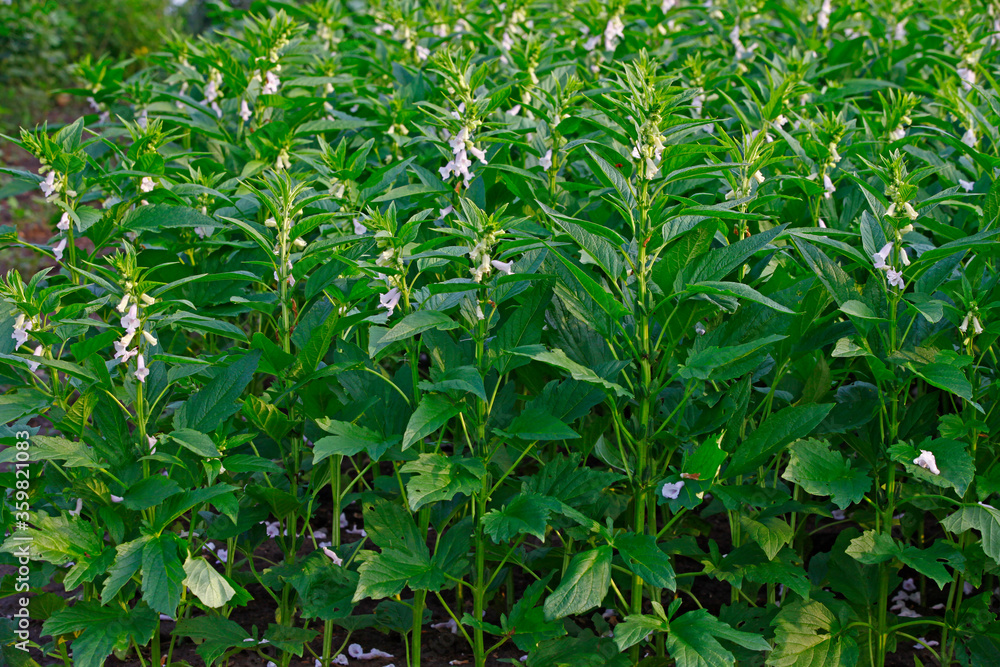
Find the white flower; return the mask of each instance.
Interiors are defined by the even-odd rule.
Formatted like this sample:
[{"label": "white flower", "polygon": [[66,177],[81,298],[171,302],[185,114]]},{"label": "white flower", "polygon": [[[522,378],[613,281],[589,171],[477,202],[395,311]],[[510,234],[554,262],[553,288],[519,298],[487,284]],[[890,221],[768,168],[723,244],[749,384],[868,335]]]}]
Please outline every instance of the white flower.
[{"label": "white flower", "polygon": [[957,68],[956,72],[961,79],[963,88],[968,92],[972,90],[972,86],[976,81],[976,72],[969,67],[964,65]]},{"label": "white flower", "polygon": [[252,116],[252,112],[246,100],[244,98],[241,102],[239,113],[244,122],[249,122]]},{"label": "white flower", "polygon": [[918,216],[917,212],[909,202],[903,204],[904,211],[911,220],[915,220]]},{"label": "white flower", "polygon": [[144,358],[142,354],[137,354],[137,368],[135,372],[135,378],[140,382],[144,382],[145,378],[148,376],[149,372],[145,365]]},{"label": "white flower", "polygon": [[885,215],[887,217],[892,217],[895,215],[896,209],[896,205],[894,201],[886,210]]},{"label": "white flower", "polygon": [[823,219],[819,218],[817,221],[818,227],[823,228],[827,228],[827,226]]},{"label": "white flower", "polygon": [[903,21],[896,24],[894,30],[894,40],[897,41],[902,42],[906,40],[906,29],[905,27],[908,19],[904,19]]},{"label": "white flower", "polygon": [[872,256],[875,269],[887,269],[891,268],[886,262],[893,247],[893,243],[884,244],[883,248]]},{"label": "white flower", "polygon": [[56,228],[62,231],[69,231],[71,223],[71,219],[68,211],[64,211]]},{"label": "white flower", "polygon": [[940,475],[940,471],[937,466],[935,457],[932,452],[925,450],[920,450],[920,456],[913,460],[914,464],[928,470],[935,475]]},{"label": "white flower", "polygon": [[832,518],[839,521],[845,520],[846,514],[844,510],[836,509],[831,511]]},{"label": "white flower", "polygon": [[958,183],[960,187],[962,187],[965,191],[970,192],[974,189],[975,183],[971,181],[967,181],[962,179],[959,179]]},{"label": "white flower", "polygon": [[140,186],[140,191],[144,193],[148,193],[154,189],[156,185],[155,181],[150,177],[146,176],[141,179]]},{"label": "white flower", "polygon": [[449,619],[443,622],[433,624],[432,623],[430,627],[434,629],[439,629],[448,630],[452,634],[458,634],[458,627],[456,621],[453,619]]},{"label": "white flower", "polygon": [[821,30],[825,30],[828,29],[830,17],[832,13],[832,4],[831,0],[823,0],[820,11],[817,15],[817,23]]},{"label": "white flower", "polygon": [[268,522],[265,524],[266,530],[266,535],[271,538],[275,538],[279,536],[280,532],[279,524],[276,520],[275,522]]},{"label": "white flower", "polygon": [[892,130],[889,134],[890,141],[897,141],[903,139],[906,134],[906,129],[901,125]]},{"label": "white flower", "polygon": [[887,271],[887,277],[889,285],[902,289],[906,286],[901,272],[897,272],[893,267],[889,267]]},{"label": "white flower", "polygon": [[12,337],[15,341],[15,350],[25,344],[28,338],[27,331],[31,330],[33,326],[32,321],[28,320],[26,321],[24,314],[19,314],[16,319],[12,335]]},{"label": "white flower", "polygon": [[753,178],[759,183],[757,184],[762,184],[765,180],[765,178],[761,171],[757,170],[753,175]]},{"label": "white flower", "polygon": [[676,6],[678,0],[663,0],[661,4],[661,12],[666,13]]},{"label": "white flower", "polygon": [[123,502],[123,497],[112,494],[108,494],[110,495],[110,500],[114,503],[119,503]]},{"label": "white flower", "polygon": [[421,45],[417,45],[415,50],[419,61],[423,62],[427,60],[430,54],[430,49],[425,46]]},{"label": "white flower", "polygon": [[261,94],[266,95],[272,95],[277,93],[280,85],[280,80],[274,71],[268,71],[265,75],[265,79],[261,90]]},{"label": "white flower", "polygon": [[82,499],[77,499],[75,509],[70,511],[69,509],[68,514],[72,516],[79,516],[81,512],[83,507],[83,503]]},{"label": "white flower", "polygon": [[142,334],[143,336],[150,345],[157,345],[157,339],[151,334],[147,331],[143,331]]},{"label": "white flower", "polygon": [[150,454],[155,454],[156,450],[157,439],[153,436],[147,434],[147,440],[150,450]]},{"label": "white flower", "polygon": [[[36,372],[39,367],[39,363],[31,360],[27,360],[27,363],[31,372]],[[39,357],[43,355],[44,349],[42,345],[38,345],[33,351],[33,355]]]},{"label": "white flower", "polygon": [[137,304],[132,304],[127,313],[120,319],[120,325],[129,333],[134,333],[137,329],[140,323],[140,321],[137,315]]},{"label": "white flower", "polygon": [[326,547],[323,547],[322,550],[326,556],[332,560],[334,564],[338,566],[342,566],[343,562],[334,551]]},{"label": "white flower", "polygon": [[354,218],[353,223],[354,233],[357,235],[365,235],[368,231],[367,227],[361,223],[359,218]]},{"label": "white flower", "polygon": [[825,191],[824,194],[824,198],[829,199],[834,192],[835,194],[836,189],[829,175],[824,173],[823,178],[823,183]]},{"label": "white flower", "polygon": [[469,170],[473,163],[468,156],[470,153],[484,164],[488,164],[483,150],[476,148],[471,137],[471,132],[468,126],[463,126],[459,132],[449,139],[449,144],[452,149],[453,158],[443,167],[438,169],[442,179],[446,179],[453,175],[463,179],[465,187],[468,188],[473,177]]},{"label": "white flower", "polygon": [[754,44],[750,48],[746,48],[742,42],[740,36],[740,30],[738,25],[736,25],[729,34],[729,38],[736,52],[736,59],[739,61],[750,57],[758,45]]},{"label": "white flower", "polygon": [[349,524],[346,514],[342,512],[340,516],[339,523],[340,528],[347,528]]},{"label": "white flower", "polygon": [[59,190],[59,186],[55,183],[56,173],[55,171],[49,171],[44,181],[39,184],[41,189],[46,197],[48,197]]},{"label": "white flower", "polygon": [[966,333],[969,324],[970,318],[972,315],[971,313],[967,313],[962,321],[958,327],[961,333]]},{"label": "white flower", "polygon": [[545,171],[549,170],[552,166],[552,151],[553,150],[549,149],[542,158],[539,159],[539,164]]},{"label": "white flower", "polygon": [[52,248],[54,256],[57,261],[61,262],[63,258],[63,254],[67,245],[67,238],[64,237],[57,245]]},{"label": "white flower", "polygon": [[384,294],[381,295],[379,301],[379,307],[384,308],[388,311],[388,315],[391,316],[401,297],[401,293],[399,289],[394,287]]},{"label": "white flower", "polygon": [[119,359],[124,363],[128,361],[133,356],[138,355],[138,349],[129,350],[128,347],[135,333],[133,332],[127,334],[119,341],[114,342],[115,353],[114,358]]},{"label": "white flower", "polygon": [[694,328],[696,334],[700,336],[706,334],[706,329],[703,323],[697,322]]},{"label": "white flower", "polygon": [[126,293],[121,300],[116,308],[120,313],[124,313],[128,307],[129,302],[130,298],[130,295]]},{"label": "white flower", "polygon": [[512,268],[513,262],[502,262],[498,260],[491,260],[491,265],[501,273],[505,275],[512,275],[513,273]]},{"label": "white flower", "polygon": [[963,135],[962,142],[968,146],[973,147],[975,146],[977,140],[976,135],[974,129],[970,127]]},{"label": "white flower", "polygon": [[504,112],[509,116],[518,116],[521,110],[521,105],[519,104]]},{"label": "white flower", "polygon": [[917,650],[921,650],[930,647],[935,647],[939,645],[939,642],[935,640],[928,640],[923,637],[918,637],[919,641],[923,643],[914,644],[913,647]]},{"label": "white flower", "polygon": [[604,46],[606,51],[613,51],[616,47],[622,37],[624,37],[624,30],[625,26],[622,20],[620,13],[616,13],[607,23],[604,33]]},{"label": "white flower", "polygon": [[684,487],[685,483],[682,479],[681,481],[671,483],[671,482],[664,483],[661,489],[661,493],[663,497],[669,500],[676,499],[679,497],[681,490]]},{"label": "white flower", "polygon": [[363,660],[369,660],[377,658],[390,658],[394,657],[393,655],[374,648],[366,654],[360,644],[350,644],[348,648],[348,654],[353,658]]}]

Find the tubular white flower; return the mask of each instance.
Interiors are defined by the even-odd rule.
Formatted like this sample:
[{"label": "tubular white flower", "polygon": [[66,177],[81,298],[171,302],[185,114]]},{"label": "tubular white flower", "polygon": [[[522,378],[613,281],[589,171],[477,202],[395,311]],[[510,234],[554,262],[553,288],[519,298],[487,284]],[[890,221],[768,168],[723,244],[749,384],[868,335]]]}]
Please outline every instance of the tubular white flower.
[{"label": "tubular white flower", "polygon": [[56,173],[54,170],[50,170],[44,180],[39,185],[45,196],[49,197],[60,190],[60,185],[55,182],[56,177]]},{"label": "tubular white flower", "polygon": [[53,247],[53,253],[56,261],[61,262],[63,259],[63,254],[67,245],[67,238],[64,237],[57,245]]},{"label": "tubular white flower", "polygon": [[338,566],[344,565],[342,560],[333,550],[323,546],[322,550],[325,555],[332,560],[334,564]]},{"label": "tubular white flower", "polygon": [[967,313],[962,321],[959,326],[959,331],[963,334],[965,334],[968,328],[969,323],[972,313]]},{"label": "tubular white flower", "polygon": [[249,122],[253,114],[247,102],[244,98],[241,102],[239,113],[240,116],[244,122]]},{"label": "tubular white flower", "polygon": [[887,260],[893,248],[893,243],[884,244],[883,248],[872,256],[874,268],[879,269],[887,269],[892,268],[887,264]]},{"label": "tubular white flower", "polygon": [[13,330],[12,337],[15,342],[15,350],[25,344],[29,337],[27,331],[31,330],[33,326],[32,321],[26,320],[25,315],[22,313],[17,316]]},{"label": "tubular white flower", "polygon": [[828,29],[830,17],[832,13],[832,4],[831,0],[823,0],[819,13],[817,15],[817,23],[821,30],[825,30]]},{"label": "tubular white flower", "polygon": [[974,129],[970,127],[963,135],[962,142],[968,146],[974,147],[977,141],[976,133],[975,133]]},{"label": "tubular white flower", "polygon": [[552,168],[552,150],[548,149],[544,156],[539,159],[539,164],[546,171]]},{"label": "tubular white flower", "polygon": [[825,191],[824,196],[825,199],[829,199],[836,191],[836,189],[832,181],[832,180],[828,174],[823,174],[823,183]]},{"label": "tubular white flower", "polygon": [[138,318],[137,308],[137,304],[132,304],[127,313],[121,318],[120,325],[127,330],[128,333],[134,333],[138,328],[140,321]]},{"label": "tubular white flower", "polygon": [[677,482],[665,482],[661,489],[661,493],[663,497],[669,500],[677,499],[679,497],[681,490],[686,483],[682,480]]},{"label": "tubular white flower", "polygon": [[128,307],[129,302],[130,298],[130,295],[126,293],[122,298],[118,305],[117,304],[116,310],[121,313],[124,313]]},{"label": "tubular white flower", "polygon": [[967,181],[959,178],[958,182],[959,186],[963,188],[966,192],[970,192],[975,188],[975,183],[971,181]]},{"label": "tubular white flower", "polygon": [[149,344],[154,346],[157,345],[157,339],[147,331],[143,330],[142,335]]},{"label": "tubular white flower", "polygon": [[144,383],[145,378],[147,377],[149,372],[145,365],[144,358],[142,354],[137,354],[137,368],[134,374],[136,379],[140,382]]},{"label": "tubular white flower", "polygon": [[887,278],[889,285],[894,286],[900,289],[904,289],[905,286],[905,282],[902,276],[902,273],[897,271],[890,266],[887,271]]},{"label": "tubular white flower", "polygon": [[504,262],[497,260],[491,260],[491,265],[501,273],[505,275],[512,275],[513,273],[512,269],[513,261],[509,262]]},{"label": "tubular white flower", "polygon": [[61,216],[59,223],[57,224],[57,228],[61,231],[69,231],[71,223],[71,219],[68,211],[64,211]]},{"label": "tubular white flower", "polygon": [[896,209],[896,205],[893,201],[887,209],[885,213],[886,218],[887,217],[893,217],[895,214]]},{"label": "tubular white flower", "polygon": [[390,317],[401,299],[401,291],[397,288],[394,287],[385,293],[381,295],[379,301],[379,307],[387,310]]},{"label": "tubular white flower", "polygon": [[156,186],[155,181],[150,177],[146,176],[141,179],[140,186],[140,191],[144,193],[151,192]]},{"label": "tubular white flower", "polygon": [[352,222],[353,222],[354,233],[357,235],[362,235],[367,234],[368,230],[366,226],[362,224],[359,218],[354,218]]},{"label": "tubular white flower", "polygon": [[984,330],[982,326],[978,317],[974,315],[972,318],[973,329],[975,334],[982,334]]},{"label": "tubular white flower", "polygon": [[920,454],[917,458],[913,460],[913,464],[919,466],[928,470],[935,475],[940,475],[940,471],[936,464],[936,460],[934,455],[932,452],[925,450],[920,450]]},{"label": "tubular white flower", "polygon": [[[28,367],[32,373],[36,372],[39,367],[39,363],[31,360],[27,360]],[[42,345],[38,345],[33,351],[33,355],[39,357],[43,356],[44,348]]]},{"label": "tubular white flower", "polygon": [[919,214],[908,201],[902,205],[905,213],[911,220],[916,220]]}]

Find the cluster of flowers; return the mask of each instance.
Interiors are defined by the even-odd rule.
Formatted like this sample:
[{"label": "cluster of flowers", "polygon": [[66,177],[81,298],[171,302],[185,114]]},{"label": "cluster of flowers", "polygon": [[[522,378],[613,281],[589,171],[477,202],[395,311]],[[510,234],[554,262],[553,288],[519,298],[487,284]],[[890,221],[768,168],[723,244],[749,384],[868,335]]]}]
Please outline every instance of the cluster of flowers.
[{"label": "cluster of flowers", "polygon": [[[461,177],[465,188],[469,187],[473,176],[469,170],[474,165],[468,154],[470,154],[483,164],[487,164],[485,151],[476,147],[473,138],[473,130],[470,123],[465,123],[457,133],[447,140],[452,150],[452,159],[438,170],[442,179],[447,179],[451,176]],[[459,112],[464,112],[464,102],[459,108]],[[459,114],[454,114],[457,118]]]},{"label": "cluster of flowers", "polygon": [[[15,321],[12,336],[15,342],[15,350],[26,344],[28,340],[29,336],[27,332],[33,329],[34,324],[32,320],[26,317],[23,313],[19,313]],[[41,357],[44,352],[44,346],[40,344],[33,349],[33,356]],[[37,371],[40,363],[32,361],[27,361],[31,372]]]},{"label": "cluster of flowers", "polygon": [[[146,306],[154,305],[155,300],[144,293],[138,300],[126,291],[126,293],[116,308],[122,315],[120,325],[125,329],[125,333],[120,340],[114,342],[115,353],[114,358],[126,364],[133,356],[135,357],[137,366],[133,376],[140,382],[144,382],[149,372],[145,364],[145,359],[139,348],[137,333],[150,345],[156,346],[158,340],[148,331],[142,328],[142,322],[138,312],[138,305],[140,301]],[[137,343],[134,347],[130,347],[134,339]],[[131,285],[126,285],[126,289],[131,289]]]},{"label": "cluster of flowers", "polygon": [[[277,239],[273,250],[273,254],[278,257],[285,256],[286,279],[289,286],[295,286],[295,280],[292,274],[292,270],[293,264],[291,259],[289,250],[290,240],[290,233],[292,225],[291,220],[287,219],[283,219],[283,223],[279,225],[274,217],[270,217],[265,220],[265,227],[278,229]],[[299,237],[290,243],[295,247],[303,250],[307,244],[304,238]],[[274,270],[274,279],[280,282],[278,270]]]},{"label": "cluster of flowers", "polygon": [[505,275],[512,275],[512,268],[513,262],[507,262],[491,259],[490,252],[497,241],[498,236],[504,234],[504,230],[490,231],[478,241],[468,253],[473,265],[471,272],[474,281],[479,283],[494,269]]}]

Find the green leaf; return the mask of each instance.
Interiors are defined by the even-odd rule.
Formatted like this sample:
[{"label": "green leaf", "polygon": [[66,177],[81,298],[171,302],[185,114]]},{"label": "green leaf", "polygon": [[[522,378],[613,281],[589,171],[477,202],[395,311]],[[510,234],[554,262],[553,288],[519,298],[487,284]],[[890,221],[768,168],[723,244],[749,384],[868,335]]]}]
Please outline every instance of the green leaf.
[{"label": "green leaf", "polygon": [[713,379],[720,380],[730,379],[725,374],[726,367],[745,358],[766,346],[786,338],[782,335],[771,335],[744,344],[722,347],[710,346],[704,349],[690,354],[685,365],[681,369],[680,374],[682,378],[705,380]]},{"label": "green leaf", "polygon": [[133,541],[121,544],[116,547],[117,556],[114,563],[110,569],[101,594],[101,603],[107,605],[124,585],[138,572],[142,564],[143,550],[150,538],[146,535]]},{"label": "green leaf", "polygon": [[783,313],[794,314],[794,311],[762,294],[748,285],[734,282],[705,281],[686,286],[687,291],[695,293],[720,294],[741,298],[751,301],[756,302]]},{"label": "green leaf", "polygon": [[193,429],[186,428],[176,430],[169,434],[172,440],[189,450],[200,456],[207,458],[217,458],[221,455],[211,438],[203,433]]},{"label": "green leaf", "polygon": [[321,420],[319,424],[323,429],[333,435],[322,437],[313,444],[314,460],[314,465],[328,457],[334,455],[354,456],[363,451],[367,453],[373,460],[378,461],[387,450],[400,441],[399,436],[394,436],[388,439],[368,428],[348,422]]},{"label": "green leaf", "polygon": [[518,493],[501,509],[493,509],[483,516],[483,531],[498,544],[505,544],[515,536],[525,533],[532,535],[544,542],[547,523],[551,514],[558,511],[560,506],[559,502],[548,496],[532,493]]},{"label": "green leaf", "polygon": [[513,635],[514,644],[522,651],[533,651],[541,642],[567,635],[565,624],[560,620],[546,621],[543,607],[536,606],[545,592],[546,586],[554,573],[550,573],[544,577],[535,581],[524,590],[519,599],[512,608],[509,617],[501,616],[502,633]]},{"label": "green leaf", "polygon": [[773,623],[775,630],[775,649],[767,658],[767,667],[856,667],[859,655],[858,645],[847,633],[846,628],[827,607],[817,601],[796,601],[783,605]]},{"label": "green leaf", "polygon": [[199,556],[193,558],[189,557],[183,566],[186,576],[183,582],[202,603],[211,608],[217,608],[221,607],[234,597],[235,591],[225,577],[214,569],[205,558]]},{"label": "green leaf", "polygon": [[73,663],[74,667],[101,667],[113,651],[124,651],[133,643],[143,646],[150,641],[157,626],[157,614],[144,603],[140,602],[132,608],[124,608],[116,605],[104,606],[95,601],[80,601],[55,613],[44,623],[42,633],[46,635],[58,636],[81,632],[71,643]]},{"label": "green leaf", "polygon": [[471,394],[486,402],[487,398],[481,373],[473,366],[460,366],[455,368],[451,368],[436,376],[433,382],[421,381],[419,385],[422,390],[435,392],[456,391]]},{"label": "green leaf", "polygon": [[206,227],[213,228],[221,226],[216,220],[203,214],[195,209],[184,206],[173,206],[162,204],[151,204],[136,207],[125,215],[121,222],[121,229],[128,231],[158,231],[171,228],[200,227]]},{"label": "green leaf", "polygon": [[768,517],[757,520],[741,514],[740,519],[741,530],[761,547],[769,560],[773,560],[784,545],[792,543],[793,531],[787,522],[778,517]]},{"label": "green leaf", "polygon": [[851,461],[844,458],[842,454],[831,449],[829,444],[826,440],[809,439],[796,442],[790,448],[790,462],[781,477],[801,486],[808,493],[819,496],[831,496],[834,503],[843,510],[850,505],[861,501],[872,485],[872,480],[865,471],[851,467]]},{"label": "green leaf", "polygon": [[931,385],[954,394],[972,403],[972,385],[961,368],[946,362],[936,362],[920,366],[913,363],[908,364],[911,370]]},{"label": "green leaf", "polygon": [[627,533],[614,536],[614,546],[620,553],[627,567],[634,573],[640,576],[644,582],[657,588],[665,588],[672,591],[676,589],[676,582],[675,573],[668,555],[657,545],[655,537],[651,535]]},{"label": "green leaf", "polygon": [[245,646],[251,642],[244,641],[252,639],[248,633],[238,624],[234,621],[217,616],[210,615],[193,618],[179,619],[174,632],[179,636],[198,640],[197,654],[210,666],[230,649]]},{"label": "green leaf", "polygon": [[1000,511],[991,506],[980,504],[963,504],[957,511],[945,518],[941,525],[944,529],[954,534],[959,534],[971,529],[979,531],[982,537],[981,544],[984,552],[998,564],[1000,564]]},{"label": "green leaf", "polygon": [[743,440],[732,457],[730,463],[722,474],[722,479],[729,479],[737,475],[744,474],[756,468],[792,441],[809,435],[823,420],[833,408],[835,404],[815,404],[789,407],[771,415],[748,437]]},{"label": "green leaf", "polygon": [[167,498],[181,492],[181,488],[175,480],[157,475],[142,479],[131,486],[124,494],[122,504],[133,511],[141,511],[160,504]]},{"label": "green leaf", "polygon": [[666,646],[670,655],[676,662],[677,667],[729,667],[735,663],[735,656],[717,640],[723,639],[754,651],[769,651],[772,647],[760,636],[736,630],[715,618],[706,609],[698,609],[684,614],[670,621],[669,632],[666,637]]},{"label": "green leaf", "polygon": [[756,253],[765,247],[782,234],[787,225],[781,225],[737,242],[711,251],[688,267],[684,273],[687,283],[695,284],[707,281],[716,281],[720,280],[747,261]]},{"label": "green leaf", "polygon": [[558,586],[546,600],[544,606],[546,620],[551,620],[585,612],[601,604],[610,586],[612,551],[610,546],[605,545],[575,555],[570,562]]},{"label": "green leaf", "polygon": [[459,494],[470,495],[481,486],[480,481],[486,471],[483,461],[477,458],[455,458],[436,453],[419,454],[418,460],[408,462],[400,468],[400,473],[414,475],[405,483],[410,508],[414,511],[427,504],[437,502],[447,502]]},{"label": "green leaf", "polygon": [[370,339],[368,352],[370,356],[377,359],[382,351],[393,343],[409,339],[428,330],[449,330],[457,327],[458,323],[446,314],[437,311],[421,310],[409,314],[384,333],[381,338],[376,341]]},{"label": "green leaf", "polygon": [[403,438],[402,447],[404,451],[417,442],[434,433],[447,424],[449,420],[458,415],[460,410],[444,396],[439,394],[424,394],[409,420]]},{"label": "green leaf", "polygon": [[650,633],[661,632],[665,633],[669,631],[669,622],[657,616],[633,614],[625,617],[624,621],[614,626],[614,638],[619,650],[625,651],[631,647],[644,641]]},{"label": "green leaf", "polygon": [[499,434],[531,442],[536,441],[566,440],[581,437],[562,421],[546,411],[535,408],[527,408],[513,420],[506,430],[496,430]]},{"label": "green leaf", "polygon": [[903,546],[894,541],[891,536],[869,530],[851,540],[846,553],[865,565],[872,565],[894,559],[899,559],[905,565],[934,580],[941,589],[954,580],[954,576],[946,570],[945,563],[955,569],[962,570],[966,559],[956,548],[941,540],[937,541],[929,548],[923,550],[913,546]]},{"label": "green leaf", "polygon": [[151,538],[144,546],[142,554],[142,579],[143,599],[154,611],[174,617],[181,597],[182,586],[185,576],[183,565],[178,555],[178,548],[172,533],[166,533]]},{"label": "green leaf", "polygon": [[322,551],[316,551],[294,565],[294,571],[285,577],[296,591],[304,618],[316,618],[326,621],[350,615],[353,609],[352,599],[357,588],[359,577],[357,573],[337,565]]},{"label": "green leaf", "polygon": [[243,356],[217,374],[215,378],[187,400],[175,413],[173,424],[176,430],[188,428],[205,433],[214,431],[226,419],[240,410],[237,400],[243,390],[249,383],[257,366],[261,353],[255,350]]},{"label": "green leaf", "polygon": [[[934,439],[927,438],[915,447],[908,444],[899,443],[890,447],[888,452],[892,460],[902,463],[909,474],[923,481],[945,488],[953,488],[960,498],[964,496],[975,475],[975,463],[965,444],[958,441],[944,438]],[[936,474],[922,467],[915,465],[914,461],[920,456],[920,450],[930,451],[934,455],[940,474]]]},{"label": "green leaf", "polygon": [[385,549],[380,553],[372,555],[359,566],[359,582],[353,598],[354,603],[369,597],[376,600],[397,595],[407,586],[414,590],[440,590],[447,582],[443,574],[432,562],[425,546],[421,551],[414,551],[404,548]]},{"label": "green leaf", "polygon": [[528,352],[517,352],[541,362],[549,364],[568,372],[572,378],[580,381],[598,385],[613,392],[620,397],[629,395],[628,391],[619,385],[608,381],[598,375],[593,370],[573,361],[560,349],[554,349],[550,351],[532,350]]}]

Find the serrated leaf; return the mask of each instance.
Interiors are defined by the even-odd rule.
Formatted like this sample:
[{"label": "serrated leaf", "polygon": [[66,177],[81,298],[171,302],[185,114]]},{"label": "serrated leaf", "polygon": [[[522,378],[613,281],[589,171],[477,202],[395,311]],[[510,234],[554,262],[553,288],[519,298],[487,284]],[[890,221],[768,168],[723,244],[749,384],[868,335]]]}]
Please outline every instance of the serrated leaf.
[{"label": "serrated leaf", "polygon": [[607,593],[610,584],[612,553],[611,546],[600,547],[576,554],[570,562],[558,586],[544,603],[545,616],[547,620],[583,613],[599,605]]},{"label": "serrated leaf", "polygon": [[852,467],[850,461],[844,458],[842,454],[831,449],[829,444],[826,440],[809,439],[796,441],[790,448],[790,462],[781,477],[802,487],[809,494],[821,496],[831,496],[834,503],[843,510],[850,505],[861,501],[872,485],[872,480],[865,471]]},{"label": "serrated leaf", "polygon": [[407,497],[410,508],[415,511],[425,505],[435,502],[447,502],[459,494],[470,495],[481,486],[480,481],[486,470],[482,461],[477,458],[456,458],[437,453],[426,453],[419,455],[418,460],[408,462],[400,468],[400,473],[414,475],[406,483]]},{"label": "serrated leaf", "polygon": [[447,424],[449,420],[458,415],[460,410],[441,394],[424,394],[409,420],[403,438],[402,447],[404,451],[417,442],[434,433]]}]

